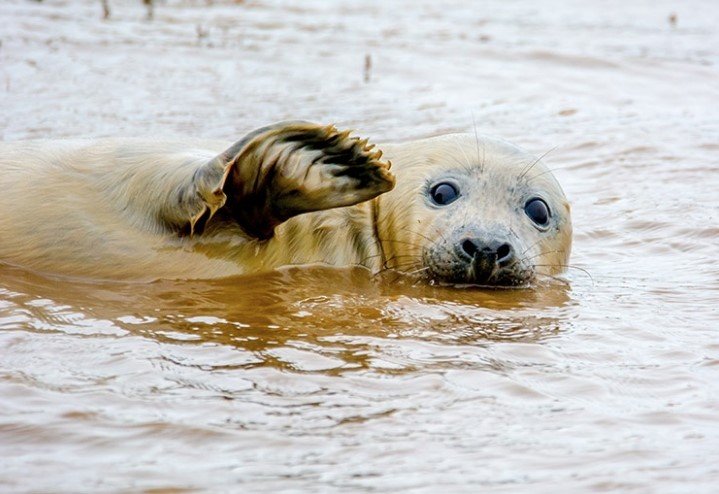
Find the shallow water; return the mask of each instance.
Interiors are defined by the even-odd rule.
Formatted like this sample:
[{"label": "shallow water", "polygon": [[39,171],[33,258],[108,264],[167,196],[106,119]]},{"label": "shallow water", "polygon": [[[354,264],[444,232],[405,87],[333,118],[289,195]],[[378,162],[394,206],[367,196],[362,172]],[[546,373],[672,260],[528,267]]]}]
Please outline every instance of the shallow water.
[{"label": "shallow water", "polygon": [[613,1],[573,7],[564,2],[442,2],[414,1],[346,3],[245,1],[239,4],[171,1],[156,7],[154,22],[147,22],[140,1],[111,1],[112,18],[101,22],[99,2],[7,0],[0,5],[0,137],[9,140],[38,137],[180,135],[235,139],[255,126],[291,117],[336,123],[378,140],[399,140],[472,129],[511,140],[546,158],[573,203],[575,234],[573,265],[564,278],[532,289],[482,292],[418,285],[388,273],[374,278],[362,269],[290,268],[260,276],[205,282],[160,282],[149,284],[97,284],[50,278],[0,264],[0,491],[7,492],[153,491],[604,492],[715,492],[719,481],[719,270],[717,266],[719,163],[719,8],[711,2]]}]

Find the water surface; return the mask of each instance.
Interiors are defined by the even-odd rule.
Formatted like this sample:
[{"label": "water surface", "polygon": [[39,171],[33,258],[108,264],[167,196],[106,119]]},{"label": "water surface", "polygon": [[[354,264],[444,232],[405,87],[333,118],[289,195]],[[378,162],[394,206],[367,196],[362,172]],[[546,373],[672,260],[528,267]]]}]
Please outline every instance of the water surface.
[{"label": "water surface", "polygon": [[209,281],[112,284],[53,278],[0,264],[0,489],[4,492],[308,491],[313,492],[714,492],[719,484],[719,270],[717,263],[719,200],[719,83],[719,8],[710,2],[612,1],[574,7],[564,2],[395,2],[329,3],[318,1],[166,2],[148,23],[140,1],[111,1],[112,17],[102,22],[99,1],[8,1],[0,4],[0,139],[86,136],[199,136],[234,140],[253,127],[292,117],[334,123],[381,141],[404,140],[461,130],[501,136],[546,157],[574,206],[575,242],[571,268],[562,281],[543,282],[533,289],[482,292],[421,285],[392,275],[373,276],[364,269],[290,268],[258,276]]}]

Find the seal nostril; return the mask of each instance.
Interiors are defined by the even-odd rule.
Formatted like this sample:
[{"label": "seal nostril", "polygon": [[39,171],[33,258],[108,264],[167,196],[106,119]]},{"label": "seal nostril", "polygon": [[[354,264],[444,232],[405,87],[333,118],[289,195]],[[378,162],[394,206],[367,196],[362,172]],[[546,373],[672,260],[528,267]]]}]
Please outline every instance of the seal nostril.
[{"label": "seal nostril", "polygon": [[497,262],[501,265],[505,265],[511,261],[513,257],[513,250],[511,244],[505,243],[498,247],[496,251],[497,255]]},{"label": "seal nostril", "polygon": [[462,242],[462,249],[465,253],[471,257],[474,257],[478,251],[478,247],[477,246],[472,240],[468,239]]}]

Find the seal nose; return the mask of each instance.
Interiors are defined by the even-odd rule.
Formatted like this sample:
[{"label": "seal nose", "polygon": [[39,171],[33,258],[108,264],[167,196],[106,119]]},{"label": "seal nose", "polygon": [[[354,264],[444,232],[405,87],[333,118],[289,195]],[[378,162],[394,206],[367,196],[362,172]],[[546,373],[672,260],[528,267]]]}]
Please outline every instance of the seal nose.
[{"label": "seal nose", "polygon": [[495,266],[500,268],[510,265],[514,259],[514,249],[510,243],[496,240],[486,241],[476,238],[470,238],[462,241],[461,246],[461,251],[468,256],[470,260],[475,260],[479,266],[486,266],[487,269],[493,270]]}]

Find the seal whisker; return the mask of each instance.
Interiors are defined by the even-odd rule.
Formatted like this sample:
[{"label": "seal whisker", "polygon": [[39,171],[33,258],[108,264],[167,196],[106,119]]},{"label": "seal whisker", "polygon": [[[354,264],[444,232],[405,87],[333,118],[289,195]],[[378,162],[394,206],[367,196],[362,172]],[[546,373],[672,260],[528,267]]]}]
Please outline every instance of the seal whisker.
[{"label": "seal whisker", "polygon": [[[434,243],[434,240],[418,232],[414,231],[407,227],[401,227],[401,229],[413,234],[417,235],[423,238],[431,243]],[[442,234],[440,233],[438,229],[438,233]]]},{"label": "seal whisker", "polygon": [[[526,269],[533,269],[529,266],[531,265],[531,260],[536,258],[547,254],[558,253],[562,253],[567,252],[564,250],[556,250],[552,251],[542,252],[533,256],[523,257],[516,262],[524,264]],[[536,265],[536,264],[532,267],[539,267],[543,265]]]},{"label": "seal whisker", "polygon": [[542,239],[539,239],[530,246],[523,251],[520,255],[520,257],[523,257],[526,253],[537,245],[542,242]]},{"label": "seal whisker", "polygon": [[[447,240],[439,226],[435,226],[434,229],[434,233],[438,234],[446,244]],[[422,236],[419,232],[414,231],[406,227],[406,231]],[[424,238],[430,241],[430,242],[434,242],[434,240],[427,238],[429,237],[424,236],[423,238]],[[466,216],[466,211],[465,214]]]},{"label": "seal whisker", "polygon": [[420,267],[419,268],[417,264],[405,264],[407,265],[396,266],[398,267],[387,268],[390,270],[405,274],[409,272],[424,268],[424,266]]},{"label": "seal whisker", "polygon": [[550,169],[548,169],[528,178],[527,180],[533,180],[541,176],[549,173],[553,173],[555,171],[571,168],[570,166],[564,166],[562,167],[557,167]]},{"label": "seal whisker", "polygon": [[520,262],[528,261],[530,260],[547,254],[556,253],[563,253],[567,251],[563,249],[560,250],[556,250],[544,252],[539,253],[535,255],[527,257],[524,257],[517,262]]},{"label": "seal whisker", "polygon": [[364,266],[364,263],[370,260],[371,259],[379,257],[382,257],[383,254],[379,253],[381,254],[376,254],[367,256],[363,258],[358,261],[357,265],[362,266]]},{"label": "seal whisker", "polygon": [[419,268],[415,270],[407,272],[403,272],[403,274],[409,276],[413,276],[419,273],[429,270],[429,268],[428,266],[424,266],[426,267]]},{"label": "seal whisker", "polygon": [[545,157],[551,152],[557,149],[558,146],[554,146],[554,147],[550,149],[544,153],[536,159],[527,167],[521,172],[518,178],[519,179],[521,179],[535,166]]},{"label": "seal whisker", "polygon": [[388,239],[380,238],[381,241],[395,243],[403,244],[408,245],[414,247],[421,248],[421,245],[418,244],[413,242],[399,240],[393,239]]},{"label": "seal whisker", "polygon": [[579,270],[588,276],[592,282],[593,285],[596,285],[595,281],[593,277],[589,271],[583,268],[577,266],[566,264],[547,264],[545,265],[535,265],[535,267],[554,267]]},{"label": "seal whisker", "polygon": [[567,287],[571,287],[570,283],[566,280],[558,276],[555,276],[547,274],[542,274],[537,276],[544,278],[545,277],[555,281],[557,281],[561,283]]},{"label": "seal whisker", "polygon": [[450,156],[451,160],[452,161],[458,165],[461,169],[469,171],[471,169],[469,164],[468,163],[464,163],[456,157],[452,156]]},{"label": "seal whisker", "polygon": [[[404,255],[396,255],[391,257],[383,262],[383,265],[387,265],[390,261],[401,258],[415,258],[419,257],[414,255],[408,254]],[[374,258],[380,257],[383,255],[381,254],[376,254],[374,255],[366,256],[359,261],[359,265],[362,265],[367,261]]]},{"label": "seal whisker", "polygon": [[438,225],[436,228],[435,226],[436,233],[439,234],[441,239],[446,243],[447,243],[447,239],[446,238],[439,227]]},{"label": "seal whisker", "polygon": [[400,258],[405,259],[396,263],[395,262],[395,267],[400,268],[404,268],[404,267],[416,265],[421,262],[421,258],[418,256],[404,255],[406,256],[397,256],[392,259],[398,259]]},{"label": "seal whisker", "polygon": [[466,209],[461,223],[462,227],[465,227],[466,225],[469,214],[469,209]]},{"label": "seal whisker", "polygon": [[472,112],[473,127],[475,139],[477,155],[477,159],[479,164],[479,169],[480,173],[484,171],[484,154],[485,150],[483,145],[482,147],[482,157],[480,160],[480,151],[479,138],[477,130],[476,120],[475,117],[474,112]]},{"label": "seal whisker", "polygon": [[388,267],[389,263],[398,259],[402,259],[406,258],[415,259],[412,261],[401,261],[395,264],[397,267],[407,265],[412,265],[417,263],[417,261],[421,261],[420,256],[408,254],[404,255],[394,255],[385,260],[383,264],[384,267]]},{"label": "seal whisker", "polygon": [[464,149],[460,144],[459,142],[455,142],[455,143],[460,150],[466,162],[465,166],[464,167],[468,172],[471,171],[472,164]]},{"label": "seal whisker", "polygon": [[[383,266],[383,268],[372,275],[377,276],[389,271],[397,272],[402,274],[406,274],[406,272],[401,270],[406,267],[410,267],[416,266],[416,263],[402,263],[395,267]],[[425,269],[424,267],[419,269]],[[426,269],[430,269],[427,266]]]},{"label": "seal whisker", "polygon": [[391,260],[407,258],[412,258],[417,259],[420,257],[416,255],[407,254],[405,255],[396,255],[391,257],[388,261]]}]

